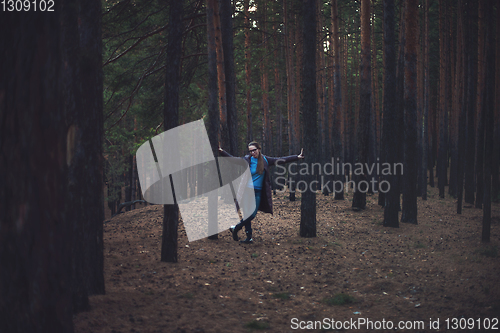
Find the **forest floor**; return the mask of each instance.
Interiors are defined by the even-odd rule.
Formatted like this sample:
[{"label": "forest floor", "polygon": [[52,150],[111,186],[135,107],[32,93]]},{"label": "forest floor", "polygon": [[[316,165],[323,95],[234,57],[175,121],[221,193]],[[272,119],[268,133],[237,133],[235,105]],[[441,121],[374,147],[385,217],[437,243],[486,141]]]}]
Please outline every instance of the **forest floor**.
[{"label": "forest floor", "polygon": [[332,196],[317,195],[317,238],[299,238],[300,200],[291,203],[285,193],[274,196],[274,216],[260,212],[254,222],[254,244],[246,245],[233,241],[229,231],[222,232],[216,241],[204,239],[189,243],[181,222],[179,233],[179,263],[165,263],[160,261],[163,206],[147,206],[116,216],[104,224],[104,246],[106,295],[90,296],[91,310],[74,316],[75,332],[246,332],[369,331],[394,331],[401,323],[405,328],[396,331],[414,332],[459,331],[461,326],[468,332],[480,331],[487,325],[499,329],[500,299],[500,256],[500,204],[492,203],[491,244],[481,244],[482,210],[467,206],[461,215],[456,214],[456,200],[448,196],[440,199],[436,188],[428,188],[428,201],[418,200],[418,225],[401,223],[399,228],[382,227],[383,209],[377,205],[377,195],[367,197],[367,209],[360,211],[351,210],[351,194],[343,201],[335,201]]}]

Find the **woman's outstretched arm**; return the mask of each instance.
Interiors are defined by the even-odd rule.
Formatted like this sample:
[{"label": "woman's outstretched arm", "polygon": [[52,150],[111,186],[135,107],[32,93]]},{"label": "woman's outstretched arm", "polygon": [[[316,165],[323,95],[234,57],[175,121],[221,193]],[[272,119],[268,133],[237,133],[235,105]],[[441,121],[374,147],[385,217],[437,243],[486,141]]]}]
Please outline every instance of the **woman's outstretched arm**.
[{"label": "woman's outstretched arm", "polygon": [[227,157],[235,157],[233,156],[224,150],[220,147],[218,147],[219,154],[222,156]]},{"label": "woman's outstretched arm", "polygon": [[289,163],[294,162],[301,159],[305,158],[303,154],[303,149],[301,149],[301,151],[299,155],[294,155],[282,157],[270,157],[266,156],[269,166],[273,166],[279,164]]}]

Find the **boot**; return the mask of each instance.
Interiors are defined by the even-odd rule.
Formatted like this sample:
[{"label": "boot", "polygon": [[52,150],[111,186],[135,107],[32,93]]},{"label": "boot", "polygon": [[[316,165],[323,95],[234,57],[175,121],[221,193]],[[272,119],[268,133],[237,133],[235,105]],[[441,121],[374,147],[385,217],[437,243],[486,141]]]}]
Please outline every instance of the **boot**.
[{"label": "boot", "polygon": [[253,243],[252,234],[251,232],[246,231],[246,239],[239,242],[245,244],[249,244]]},{"label": "boot", "polygon": [[233,239],[234,241],[238,241],[239,239],[237,234],[239,230],[241,230],[243,226],[242,227],[241,222],[235,226],[231,226],[230,229],[229,229],[232,234]]}]

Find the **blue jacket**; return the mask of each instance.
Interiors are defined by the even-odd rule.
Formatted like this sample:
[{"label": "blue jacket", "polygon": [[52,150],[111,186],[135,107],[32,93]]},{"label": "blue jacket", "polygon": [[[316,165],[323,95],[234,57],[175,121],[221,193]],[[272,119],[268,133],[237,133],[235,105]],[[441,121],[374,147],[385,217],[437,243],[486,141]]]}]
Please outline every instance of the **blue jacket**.
[{"label": "blue jacket", "polygon": [[[283,164],[293,162],[299,160],[298,155],[294,155],[283,157],[271,157],[264,155],[264,182],[261,194],[261,199],[260,204],[258,210],[267,213],[273,213],[272,204],[272,197],[271,182],[269,174],[269,167],[279,164]],[[226,157],[234,157],[225,151],[221,151],[220,154]],[[245,159],[250,166],[251,157],[249,154],[242,158]]]}]

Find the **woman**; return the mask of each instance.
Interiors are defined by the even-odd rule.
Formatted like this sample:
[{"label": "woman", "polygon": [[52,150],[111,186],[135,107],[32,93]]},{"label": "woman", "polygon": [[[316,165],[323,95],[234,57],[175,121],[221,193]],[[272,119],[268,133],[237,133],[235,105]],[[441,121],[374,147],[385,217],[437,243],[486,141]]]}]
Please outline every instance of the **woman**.
[{"label": "woman", "polygon": [[[240,242],[248,244],[253,242],[252,235],[251,222],[255,217],[258,210],[272,214],[272,204],[271,183],[268,168],[273,165],[293,162],[304,158],[302,149],[300,154],[284,157],[277,158],[265,156],[261,153],[261,145],[254,141],[248,144],[249,154],[244,157],[249,165],[252,178],[255,195],[255,201],[256,207],[252,214],[246,219],[240,221],[237,225],[230,228],[234,240],[238,242],[238,231],[245,227],[246,239]],[[222,156],[228,157],[232,157],[232,156],[219,147],[219,151]]]}]

